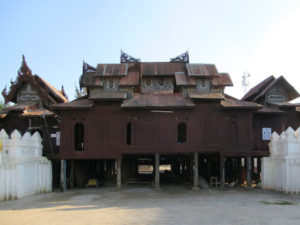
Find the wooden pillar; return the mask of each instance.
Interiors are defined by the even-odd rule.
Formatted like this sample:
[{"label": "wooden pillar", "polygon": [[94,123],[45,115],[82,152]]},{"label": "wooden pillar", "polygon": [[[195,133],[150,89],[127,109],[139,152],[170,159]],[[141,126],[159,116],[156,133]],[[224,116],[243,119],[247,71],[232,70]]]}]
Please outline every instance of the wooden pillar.
[{"label": "wooden pillar", "polygon": [[206,177],[208,181],[209,181],[212,174],[212,161],[211,157],[207,157],[206,160]]},{"label": "wooden pillar", "polygon": [[160,161],[160,157],[159,153],[155,153],[155,185],[154,185],[156,190],[160,190],[160,175],[159,171]]},{"label": "wooden pillar", "polygon": [[60,181],[60,187],[63,192],[67,191],[66,190],[66,185],[67,187],[66,182],[66,160],[61,160],[61,166]]},{"label": "wooden pillar", "polygon": [[252,180],[252,170],[251,161],[251,157],[249,156],[248,155],[246,161],[247,177],[247,187],[250,188],[253,186],[251,184]]},{"label": "wooden pillar", "polygon": [[257,167],[258,179],[261,180],[260,173],[261,175],[261,157],[258,157],[257,160]]},{"label": "wooden pillar", "polygon": [[115,161],[117,161],[117,188],[120,189],[121,189],[121,166],[122,160],[123,159],[119,158]]},{"label": "wooden pillar", "polygon": [[224,187],[225,179],[225,160],[224,156],[220,156],[220,186],[223,187]]},{"label": "wooden pillar", "polygon": [[75,161],[71,160],[70,165],[70,187],[73,188],[74,186],[74,162]]},{"label": "wooden pillar", "polygon": [[198,184],[198,153],[194,153],[194,169],[193,184],[193,190],[197,190],[199,189]]}]

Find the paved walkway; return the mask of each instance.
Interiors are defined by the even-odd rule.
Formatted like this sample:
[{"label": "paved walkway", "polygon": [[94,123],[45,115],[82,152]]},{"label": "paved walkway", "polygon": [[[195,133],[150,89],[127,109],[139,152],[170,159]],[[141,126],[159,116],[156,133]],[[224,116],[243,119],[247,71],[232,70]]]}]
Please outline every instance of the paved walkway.
[{"label": "paved walkway", "polygon": [[107,225],[114,224],[185,224],[218,225],[222,224],[227,225],[244,225],[262,224],[260,225],[275,224],[281,225],[290,224],[300,224],[300,196],[296,195],[288,195],[280,193],[255,189],[251,190],[243,189],[212,189],[193,191],[189,188],[180,186],[163,186],[161,192],[156,192],[152,188],[131,186],[118,191],[114,188],[86,189],[81,189],[69,191],[63,193],[57,192],[41,195],[37,195],[14,201],[0,202],[0,224],[16,225],[71,224],[103,224]]}]

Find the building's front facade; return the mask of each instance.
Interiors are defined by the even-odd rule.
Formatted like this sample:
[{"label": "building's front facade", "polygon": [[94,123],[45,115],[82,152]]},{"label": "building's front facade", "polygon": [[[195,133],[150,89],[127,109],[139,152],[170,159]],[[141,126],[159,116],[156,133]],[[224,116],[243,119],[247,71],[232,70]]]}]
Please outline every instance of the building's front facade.
[{"label": "building's front facade", "polygon": [[251,165],[251,158],[264,156],[268,155],[268,150],[254,151],[253,146],[253,112],[261,108],[259,104],[238,100],[224,94],[225,86],[233,86],[228,73],[219,73],[213,64],[189,64],[187,53],[168,62],[151,62],[143,63],[122,53],[120,64],[98,64],[96,69],[84,63],[80,86],[87,88],[87,95],[68,103],[59,104],[54,107],[60,115],[62,121],[61,132],[61,144],[59,154],[51,154],[50,158],[67,160],[69,167],[65,176],[81,187],[90,177],[100,180],[115,175],[119,186],[123,183],[144,179],[142,166],[151,167],[154,183],[158,188],[160,175],[158,166],[167,165],[169,169],[165,171],[175,177],[189,181],[196,187],[199,174],[209,181],[211,177],[217,176],[224,184],[226,175],[226,179],[235,180],[239,178],[241,166],[241,158],[246,157],[247,165]]}]

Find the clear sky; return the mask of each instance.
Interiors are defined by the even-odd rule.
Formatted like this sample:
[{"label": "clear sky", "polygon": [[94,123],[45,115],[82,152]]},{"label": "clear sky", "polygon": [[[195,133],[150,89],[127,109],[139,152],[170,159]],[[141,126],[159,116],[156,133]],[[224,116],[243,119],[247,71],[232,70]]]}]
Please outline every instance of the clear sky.
[{"label": "clear sky", "polygon": [[10,79],[15,80],[21,63],[23,53],[33,73],[37,74],[59,89],[63,84],[70,100],[74,98],[75,84],[78,86],[83,60],[96,67],[97,63],[119,63],[121,49],[127,53],[144,61],[166,61],[188,50],[191,63],[212,63],[216,65],[219,72],[229,72],[234,83],[234,87],[225,89],[227,93],[239,98],[244,94],[241,84],[242,76],[245,71],[250,72],[250,88],[270,75],[278,76],[283,75],[300,93],[300,77],[298,65],[300,61],[300,0],[229,0],[191,1],[173,0],[99,1],[60,1],[56,0],[42,1],[34,1],[0,0],[0,86],[1,92],[5,85],[10,86]]}]

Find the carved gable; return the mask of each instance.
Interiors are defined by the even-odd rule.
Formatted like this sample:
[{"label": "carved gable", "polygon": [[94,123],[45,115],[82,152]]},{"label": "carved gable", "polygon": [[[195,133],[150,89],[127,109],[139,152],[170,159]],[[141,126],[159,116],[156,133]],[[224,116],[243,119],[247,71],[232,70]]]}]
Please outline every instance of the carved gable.
[{"label": "carved gable", "polygon": [[28,83],[24,83],[22,87],[23,88],[20,88],[17,94],[17,104],[32,105],[37,103],[41,103],[41,99],[39,98],[37,90],[34,88]]}]

